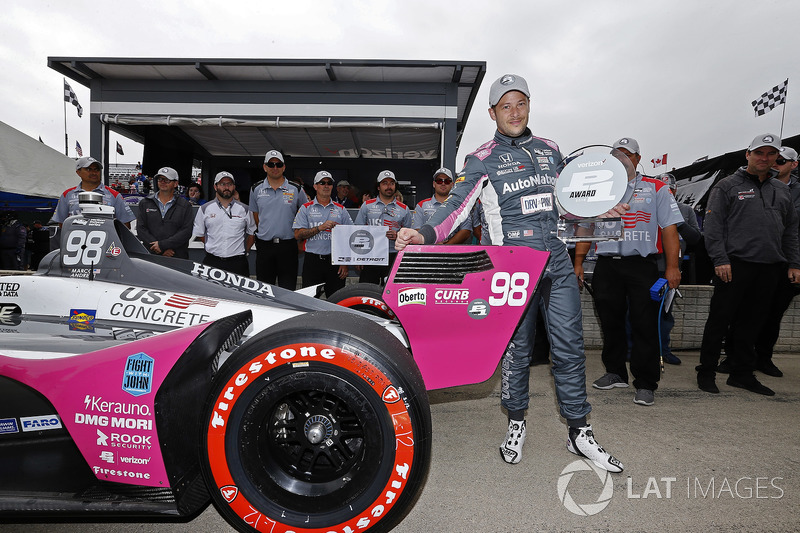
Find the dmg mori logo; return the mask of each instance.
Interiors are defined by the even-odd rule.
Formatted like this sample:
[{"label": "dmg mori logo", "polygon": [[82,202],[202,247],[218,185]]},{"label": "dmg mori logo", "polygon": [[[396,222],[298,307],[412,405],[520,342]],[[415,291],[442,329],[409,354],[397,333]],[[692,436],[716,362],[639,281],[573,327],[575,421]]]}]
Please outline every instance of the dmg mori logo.
[{"label": "dmg mori logo", "polygon": [[375,243],[374,239],[371,233],[365,230],[357,230],[350,235],[349,242],[350,249],[355,253],[361,255],[369,254],[373,250]]}]

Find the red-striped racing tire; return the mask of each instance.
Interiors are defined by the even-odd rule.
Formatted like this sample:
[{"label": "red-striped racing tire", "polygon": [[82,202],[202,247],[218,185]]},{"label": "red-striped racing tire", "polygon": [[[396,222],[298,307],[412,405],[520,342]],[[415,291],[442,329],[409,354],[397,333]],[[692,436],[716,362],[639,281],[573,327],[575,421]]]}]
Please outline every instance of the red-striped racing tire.
[{"label": "red-striped racing tire", "polygon": [[379,285],[368,283],[356,283],[347,286],[337,291],[328,298],[329,302],[361,311],[376,316],[392,320],[396,318],[394,313],[383,300],[383,288]]}]

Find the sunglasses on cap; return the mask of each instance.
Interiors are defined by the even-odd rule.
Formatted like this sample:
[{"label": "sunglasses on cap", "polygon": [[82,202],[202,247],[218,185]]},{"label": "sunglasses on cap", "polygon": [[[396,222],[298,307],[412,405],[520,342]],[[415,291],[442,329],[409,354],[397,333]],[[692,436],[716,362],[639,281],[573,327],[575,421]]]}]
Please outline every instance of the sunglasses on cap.
[{"label": "sunglasses on cap", "polygon": [[272,161],[265,163],[265,165],[269,168],[282,168],[284,167],[284,163],[279,161],[277,162],[270,162]]},{"label": "sunglasses on cap", "polygon": [[335,183],[331,180],[324,179],[320,181],[319,180],[318,184],[331,186]]},{"label": "sunglasses on cap", "polygon": [[450,184],[452,183],[452,179],[448,178],[437,178],[433,181],[438,184]]},{"label": "sunglasses on cap", "polygon": [[780,166],[785,164],[789,161],[787,159],[783,158],[778,158],[775,164]]}]

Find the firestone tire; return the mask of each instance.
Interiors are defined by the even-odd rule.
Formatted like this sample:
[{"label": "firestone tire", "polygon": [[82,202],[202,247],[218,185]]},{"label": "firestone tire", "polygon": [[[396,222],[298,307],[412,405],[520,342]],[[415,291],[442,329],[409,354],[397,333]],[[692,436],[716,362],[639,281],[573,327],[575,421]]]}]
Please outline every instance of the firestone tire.
[{"label": "firestone tire", "polygon": [[368,283],[357,283],[348,285],[332,294],[328,299],[328,301],[339,305],[364,312],[368,314],[391,320],[396,318],[395,314],[383,300],[383,288],[379,285]]},{"label": "firestone tire", "polygon": [[255,336],[231,356],[215,378],[205,410],[201,452],[203,472],[213,500],[225,519],[240,532],[265,531],[286,533],[388,531],[400,522],[414,504],[424,484],[431,458],[431,419],[425,384],[408,350],[393,335],[366,317],[344,312],[315,312],[290,319]]}]

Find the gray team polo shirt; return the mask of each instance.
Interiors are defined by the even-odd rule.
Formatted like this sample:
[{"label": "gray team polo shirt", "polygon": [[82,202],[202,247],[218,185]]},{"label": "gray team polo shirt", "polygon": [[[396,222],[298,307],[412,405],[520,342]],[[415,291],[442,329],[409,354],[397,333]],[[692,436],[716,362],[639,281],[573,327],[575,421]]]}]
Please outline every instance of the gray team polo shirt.
[{"label": "gray team polo shirt", "polygon": [[[298,211],[293,224],[293,229],[309,229],[320,225],[329,220],[336,222],[337,224],[352,225],[352,220],[344,205],[331,201],[325,206],[321,205],[316,198],[312,201],[305,203]],[[304,251],[319,255],[329,255],[331,251],[331,236],[332,232],[328,230],[319,233],[306,240]]]},{"label": "gray team polo shirt", "polygon": [[308,201],[305,193],[284,179],[283,183],[276,189],[272,188],[267,179],[256,185],[251,192],[249,200],[249,208],[252,213],[256,213],[259,217],[258,228],[256,235],[260,240],[287,239],[294,239],[294,234],[292,226],[296,214],[302,205]]}]

